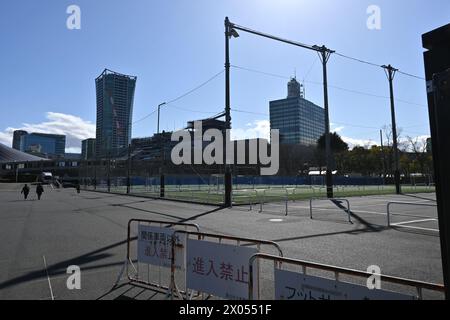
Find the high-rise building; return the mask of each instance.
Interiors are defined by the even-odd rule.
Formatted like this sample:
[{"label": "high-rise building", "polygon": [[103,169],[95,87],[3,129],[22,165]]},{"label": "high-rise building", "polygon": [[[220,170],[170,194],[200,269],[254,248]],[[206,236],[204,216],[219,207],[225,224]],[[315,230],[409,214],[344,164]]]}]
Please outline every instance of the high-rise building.
[{"label": "high-rise building", "polygon": [[84,160],[90,160],[95,158],[96,152],[96,139],[91,138],[82,141],[82,150],[81,159]]},{"label": "high-rise building", "polygon": [[125,75],[105,69],[101,75],[95,80],[96,84],[97,113],[96,128],[96,151],[97,157],[102,158],[119,156],[124,152],[126,152],[127,148],[131,142],[132,122],[132,116],[135,87],[137,78],[134,76]]},{"label": "high-rise building", "polygon": [[318,140],[325,132],[325,113],[324,109],[305,99],[304,95],[303,86],[299,84],[295,78],[288,83],[288,97],[285,99],[273,101],[270,102],[270,119],[271,129],[278,129],[280,132],[280,144],[296,144],[308,146],[316,145]]},{"label": "high-rise building", "polygon": [[65,135],[61,135],[41,133],[29,133],[21,136],[20,143],[20,151],[29,153],[33,154],[37,154],[49,156],[64,156],[65,153],[66,137]]},{"label": "high-rise building", "polygon": [[23,130],[17,130],[13,132],[13,141],[12,148],[20,151],[21,150],[20,147],[21,137],[28,134],[28,132]]},{"label": "high-rise building", "polygon": [[426,141],[426,152],[431,154],[432,152],[432,140],[431,138],[427,138]]}]

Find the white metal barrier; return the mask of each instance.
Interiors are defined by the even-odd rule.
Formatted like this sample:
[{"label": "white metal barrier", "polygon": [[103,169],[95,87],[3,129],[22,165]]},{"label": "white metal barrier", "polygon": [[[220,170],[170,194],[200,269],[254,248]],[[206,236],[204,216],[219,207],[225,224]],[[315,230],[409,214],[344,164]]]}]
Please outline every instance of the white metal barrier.
[{"label": "white metal barrier", "polygon": [[[288,264],[301,266],[303,275],[307,275],[307,269],[313,269],[331,272],[335,277],[336,285],[340,284],[340,275],[348,275],[367,279],[375,274],[372,273],[322,264],[306,261],[259,253],[252,256],[249,261],[249,282],[248,284],[249,300],[255,300],[255,298],[253,290],[254,275],[253,266],[254,262],[260,260],[265,260],[274,261],[276,271],[281,269],[282,264]],[[390,276],[379,274],[380,281],[416,288],[417,292],[416,299],[423,300],[423,289],[444,293],[444,285],[425,282]],[[385,292],[386,296],[390,296],[390,292]],[[256,300],[259,300],[259,295],[257,295]],[[402,298],[400,293],[398,297]],[[403,296],[406,298],[409,296],[405,295]],[[392,292],[395,297],[396,293]],[[259,282],[259,278],[255,280]],[[383,296],[383,293],[378,296]]]},{"label": "white metal barrier", "polygon": [[[262,246],[267,246],[271,247],[277,251],[280,258],[284,255],[281,248],[277,243],[272,241],[249,238],[238,237],[226,235],[208,233],[192,232],[180,230],[173,233],[174,240],[179,235],[185,235],[185,240],[184,245],[179,243],[172,247],[173,252],[172,257],[172,267],[170,291],[168,294],[172,297],[176,294],[178,297],[183,298],[183,295],[174,284],[175,278],[174,274],[175,258],[177,255],[184,254],[185,259],[188,260],[189,240],[192,236],[196,238],[190,240],[196,240],[201,242],[205,245],[211,244],[216,245],[223,245],[229,250],[237,247],[244,248],[256,247],[256,252],[260,253]],[[189,280],[187,277],[187,267],[185,273],[185,284],[186,282],[185,298],[191,300],[194,296],[194,290],[198,293],[196,297],[200,297],[202,299],[208,298],[214,294],[210,292],[204,292],[200,291],[196,288],[189,288]],[[237,270],[237,273],[240,278],[241,284],[244,284],[245,291],[245,295],[247,295],[246,287],[245,274],[249,274],[243,268],[247,266],[242,266],[242,270]],[[192,261],[185,261],[186,266],[190,266],[195,263]],[[202,254],[208,255],[208,249],[202,251]],[[230,277],[233,275],[226,273],[221,275]],[[252,256],[250,254],[244,264],[248,264],[248,258]],[[203,284],[207,284],[209,281],[202,281]],[[213,239],[217,241],[208,241],[207,239],[211,240]],[[226,264],[223,262],[221,268]],[[196,268],[202,266],[197,264]],[[257,283],[257,289],[259,287],[259,283]],[[259,266],[257,272],[259,275]],[[200,270],[196,270],[198,274]],[[203,270],[205,274],[207,270]],[[230,244],[230,240],[233,244]],[[228,269],[229,271],[233,269]]]},{"label": "white metal barrier", "polygon": [[[431,218],[428,216],[417,215],[413,214],[401,213],[392,213],[390,208],[394,205],[414,206],[425,207],[436,207],[437,209],[437,204],[422,203],[406,202],[389,202],[387,205],[387,223],[388,227],[394,226],[399,227],[426,230],[431,231],[435,231],[439,232],[439,230],[437,229],[425,228],[408,226],[405,224],[410,224],[415,223],[431,221],[437,221],[437,218]],[[395,216],[393,215],[422,219],[424,220],[410,221],[402,222],[393,224],[391,221],[391,216]]]},{"label": "white metal barrier", "polygon": [[[166,291],[168,295],[175,289],[178,290],[176,286],[175,282],[171,281],[169,285],[162,284],[161,274],[162,264],[156,265],[150,261],[140,261],[139,256],[143,252],[139,252],[139,241],[143,236],[148,242],[148,248],[142,248],[145,254],[153,249],[153,257],[157,257],[161,260],[166,259],[170,264],[166,267],[171,269],[171,275],[176,270],[172,270],[175,257],[170,256],[175,243],[170,233],[174,233],[181,228],[185,231],[189,230],[195,230],[199,233],[200,229],[197,224],[189,223],[180,223],[167,221],[136,219],[132,219],[128,221],[127,234],[127,248],[126,259],[114,285],[113,289],[117,287],[124,273],[128,280],[128,284],[140,285],[144,285],[160,291]],[[137,225],[138,240],[137,257],[133,260],[131,250],[131,242],[137,238],[132,238],[132,226]],[[158,282],[153,282],[150,278],[150,266],[158,267]],[[155,234],[150,235],[150,232],[144,231],[145,227],[152,227],[156,230]],[[157,247],[164,251],[165,256],[163,257],[156,252]],[[140,264],[146,265],[147,273],[147,278],[144,271],[140,268]],[[164,234],[164,242],[162,238],[163,230],[165,233],[167,229],[170,235]],[[130,266],[134,272],[132,275],[129,271]],[[145,234],[138,234],[142,229]],[[170,288],[173,284],[176,288]],[[151,253],[148,258],[151,259]],[[134,229],[133,233],[137,232]]]}]

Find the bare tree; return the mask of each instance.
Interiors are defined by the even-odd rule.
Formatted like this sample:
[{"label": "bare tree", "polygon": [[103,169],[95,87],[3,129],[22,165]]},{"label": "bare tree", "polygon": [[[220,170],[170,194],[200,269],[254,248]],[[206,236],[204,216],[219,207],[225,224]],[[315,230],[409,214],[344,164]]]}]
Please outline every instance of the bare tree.
[{"label": "bare tree", "polygon": [[[394,165],[393,164],[394,160],[393,149],[393,134],[392,125],[385,125],[382,129],[386,140],[386,144],[383,149],[388,151],[387,152],[387,166],[386,170],[389,171],[393,172]],[[401,137],[402,132],[403,132],[402,128],[397,128],[397,146],[399,150],[404,151],[405,151],[406,145],[405,147],[405,142]]]},{"label": "bare tree", "polygon": [[408,149],[413,153],[415,161],[416,161],[419,166],[420,170],[420,173],[424,174],[429,173],[429,170],[426,170],[428,159],[427,147],[427,143],[426,138],[420,137],[414,137],[407,136],[408,145]]}]

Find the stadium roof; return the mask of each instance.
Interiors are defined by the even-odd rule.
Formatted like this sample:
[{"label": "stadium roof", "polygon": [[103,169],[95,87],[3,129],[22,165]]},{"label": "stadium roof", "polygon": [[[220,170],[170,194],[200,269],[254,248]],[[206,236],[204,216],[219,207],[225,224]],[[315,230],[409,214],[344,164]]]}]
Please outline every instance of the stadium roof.
[{"label": "stadium roof", "polygon": [[5,145],[1,143],[0,144],[0,163],[15,162],[33,161],[48,160],[43,158],[35,156],[16,150]]}]

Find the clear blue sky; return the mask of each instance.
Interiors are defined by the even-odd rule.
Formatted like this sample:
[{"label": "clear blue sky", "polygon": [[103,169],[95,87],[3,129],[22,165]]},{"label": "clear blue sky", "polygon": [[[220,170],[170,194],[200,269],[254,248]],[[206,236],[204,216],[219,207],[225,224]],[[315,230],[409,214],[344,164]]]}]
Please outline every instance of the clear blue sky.
[{"label": "clear blue sky", "polygon": [[[95,123],[96,112],[94,79],[106,68],[138,77],[133,117],[136,121],[154,110],[158,104],[183,94],[222,70],[224,63],[224,17],[228,16],[235,23],[283,37],[310,44],[325,45],[339,52],[380,64],[391,64],[406,72],[424,76],[421,34],[450,22],[450,2],[446,0],[376,0],[277,0],[195,0],[185,1],[115,0],[47,0],[31,1],[18,0],[3,2],[0,14],[1,56],[0,65],[3,75],[0,79],[1,97],[0,138],[8,140],[7,128],[21,128],[25,124],[45,130],[49,112],[76,116],[87,122]],[[290,77],[296,72],[299,81],[308,73],[306,88],[307,99],[323,106],[322,87],[314,82],[321,82],[321,68],[315,53],[242,33],[241,37],[231,41],[231,64]],[[343,136],[356,140],[379,139],[377,130],[390,122],[389,103],[387,99],[357,94],[330,87],[330,120]],[[232,113],[233,127],[248,131],[267,119],[269,101],[286,97],[286,80],[232,68],[232,108],[263,114]],[[206,86],[162,111],[161,126],[167,130],[182,127],[189,120],[208,116],[224,108],[224,79],[222,75]],[[397,74],[395,85],[396,97],[419,105],[413,105],[397,102],[398,127],[403,128],[403,135],[419,136],[429,134],[424,81]],[[329,64],[329,82],[333,86],[385,96],[389,94],[387,80],[382,70],[333,56]],[[67,30],[66,25],[66,7],[76,3],[81,9],[81,30]],[[371,31],[366,27],[367,7],[373,3],[381,8],[381,31]],[[133,137],[148,136],[156,131],[156,115],[133,126]],[[75,150],[77,141],[71,140],[70,150]],[[76,137],[83,137],[79,127]],[[78,130],[67,125],[67,131]],[[182,109],[201,111],[194,113]]]}]

